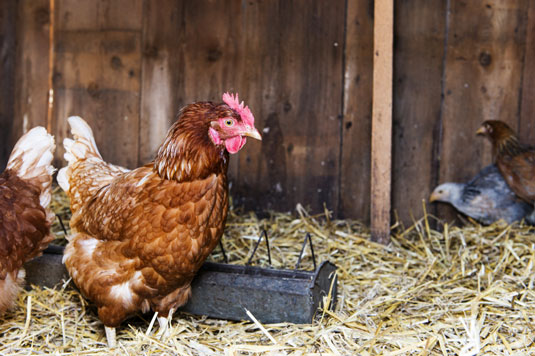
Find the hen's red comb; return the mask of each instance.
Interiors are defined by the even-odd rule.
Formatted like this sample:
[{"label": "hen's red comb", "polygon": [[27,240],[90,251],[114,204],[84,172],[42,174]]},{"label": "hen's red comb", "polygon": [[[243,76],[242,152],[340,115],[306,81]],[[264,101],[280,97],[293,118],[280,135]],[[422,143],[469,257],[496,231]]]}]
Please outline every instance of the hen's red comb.
[{"label": "hen's red comb", "polygon": [[254,117],[248,106],[244,106],[244,102],[239,103],[238,93],[234,98],[234,95],[227,92],[222,96],[223,101],[232,109],[236,111],[240,116],[243,122],[250,126],[254,127]]}]

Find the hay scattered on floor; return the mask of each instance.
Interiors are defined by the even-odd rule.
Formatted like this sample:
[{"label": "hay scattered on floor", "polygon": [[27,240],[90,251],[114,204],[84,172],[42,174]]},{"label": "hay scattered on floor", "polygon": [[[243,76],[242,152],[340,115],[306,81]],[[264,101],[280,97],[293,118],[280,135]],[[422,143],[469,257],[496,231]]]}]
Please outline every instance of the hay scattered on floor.
[{"label": "hay scattered on floor", "polygon": [[[529,354],[535,347],[535,297],[534,286],[535,237],[533,228],[517,224],[510,226],[498,224],[487,227],[476,225],[461,228],[444,226],[444,233],[429,229],[429,217],[423,218],[406,230],[394,233],[391,244],[386,247],[370,242],[368,228],[355,221],[330,220],[328,214],[310,216],[299,206],[295,215],[274,213],[268,218],[259,220],[253,213],[243,214],[231,213],[224,238],[224,244],[231,263],[242,264],[246,261],[262,228],[269,231],[274,266],[278,268],[294,268],[306,231],[313,235],[315,251],[320,261],[328,259],[339,267],[339,299],[335,312],[320,312],[315,323],[308,325],[277,324],[264,326],[265,332],[252,322],[231,322],[181,314],[174,316],[170,338],[158,341],[155,327],[147,333],[151,315],[125,323],[118,330],[118,354],[145,355],[398,355],[414,354],[423,355]],[[17,308],[0,319],[0,355],[54,354],[59,355],[107,355],[110,351],[106,347],[104,329],[88,303],[69,286],[60,286],[53,290],[36,288],[19,296]],[[262,243],[253,262],[257,265],[267,266],[266,248]],[[310,254],[307,248],[303,268],[312,269]],[[222,261],[221,251],[217,247],[210,259]]]}]

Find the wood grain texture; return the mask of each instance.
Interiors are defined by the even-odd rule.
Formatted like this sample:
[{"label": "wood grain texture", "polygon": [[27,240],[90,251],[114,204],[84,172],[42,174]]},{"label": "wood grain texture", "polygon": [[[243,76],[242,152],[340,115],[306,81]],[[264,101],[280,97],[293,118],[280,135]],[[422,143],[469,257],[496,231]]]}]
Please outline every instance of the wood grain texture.
[{"label": "wood grain texture", "polygon": [[518,129],[518,133],[521,141],[535,145],[535,58],[535,3],[530,0],[528,12],[528,23],[526,27],[525,53],[524,58],[522,80],[522,89],[520,107],[521,108]]},{"label": "wood grain texture", "polygon": [[46,127],[46,117],[48,84],[47,80],[48,76],[49,20],[49,5],[48,0],[26,0],[18,2],[17,41],[17,49],[15,75],[15,96],[14,121],[11,133],[13,141],[17,139],[24,133],[33,127],[39,125]]},{"label": "wood grain texture", "polygon": [[[53,129],[58,143],[67,135],[66,116],[76,114],[85,117],[95,129],[96,141],[106,160],[131,167],[150,161],[180,107],[196,100],[220,100],[224,91],[238,92],[254,114],[264,140],[260,143],[252,140],[230,161],[229,176],[236,203],[260,212],[268,209],[293,210],[298,201],[318,212],[324,203],[339,216],[370,221],[371,109],[373,54],[373,1],[363,0],[290,0],[286,1],[140,0],[55,0],[57,29],[54,86],[56,90]],[[411,0],[396,2],[395,24],[392,174],[392,204],[405,224],[422,215],[421,203],[438,182],[467,180],[490,161],[490,144],[474,135],[483,119],[500,119],[509,123],[526,143],[535,140],[535,106],[533,102],[535,7],[529,0],[490,1],[443,0],[437,1]],[[0,6],[18,14],[0,22],[0,26],[17,27],[10,38],[2,29],[1,72],[0,91],[6,94],[0,99],[0,140],[12,142],[0,144],[0,161],[26,127],[45,123],[48,65],[48,0],[4,0]],[[457,214],[443,203],[429,210],[450,221]],[[56,164],[63,165],[63,148],[58,144]],[[10,57],[8,49],[15,46],[17,52]]]},{"label": "wood grain texture", "polygon": [[413,0],[396,3],[395,14],[395,31],[396,35],[395,56],[393,141],[393,169],[392,204],[402,222],[411,222],[413,218],[422,217],[422,199],[427,199],[436,182],[440,162],[434,147],[440,142],[441,114],[441,82],[443,73],[444,45],[446,26],[446,0],[438,1]]},{"label": "wood grain texture", "polygon": [[[90,6],[75,6],[81,2],[69,0],[56,0],[57,13],[56,56],[54,81],[56,106],[55,111],[56,135],[59,143],[67,135],[68,127],[66,120],[69,115],[81,115],[92,127],[98,147],[106,160],[130,168],[138,166],[141,74],[141,52],[142,0],[100,0]],[[56,157],[63,157],[63,148],[58,146]]]},{"label": "wood grain texture", "polygon": [[373,3],[367,0],[349,0],[346,19],[344,84],[344,112],[342,132],[342,141],[339,214],[344,217],[358,218],[369,223],[370,211],[370,172],[371,132],[372,98],[373,64]]},{"label": "wood grain texture", "polygon": [[[500,1],[473,2],[469,1],[452,1],[449,18],[449,30],[445,63],[443,119],[439,177],[439,183],[450,181],[467,181],[483,167],[491,162],[491,150],[488,141],[474,135],[482,121],[491,119],[505,121],[514,129],[518,129],[518,112],[524,50],[527,2],[522,0],[504,2]],[[439,215],[448,219],[455,217],[442,212],[439,208]]]},{"label": "wood grain texture", "polygon": [[174,121],[181,105],[185,104],[184,72],[185,68],[183,47],[185,43],[184,32],[184,2],[178,2],[174,0],[157,1],[144,1],[143,18],[141,102],[140,125],[139,160],[140,164],[151,161],[164,139],[168,129]]},{"label": "wood grain texture", "polygon": [[4,169],[11,150],[14,144],[11,139],[15,137],[12,133],[12,128],[14,124],[14,109],[15,91],[14,89],[15,81],[16,37],[17,1],[13,0],[4,0],[0,2],[0,100],[0,143],[0,161],[0,173]]},{"label": "wood grain texture", "polygon": [[[179,42],[173,42],[173,46],[178,46],[181,51],[183,64],[177,86],[183,94],[178,97],[179,108],[187,104],[197,101],[212,101],[221,102],[223,93],[227,91],[240,93],[240,99],[245,101],[252,109],[255,115],[254,103],[242,85],[243,53],[240,46],[241,38],[242,11],[240,2],[236,1],[226,2],[204,0],[192,2],[184,0],[175,5],[182,8],[183,17],[182,31],[175,34],[184,40]],[[228,172],[230,181],[237,179],[239,160],[233,155],[230,160]],[[251,145],[249,143],[243,150],[249,149]]]},{"label": "wood grain texture", "polygon": [[[278,8],[266,9],[268,5],[274,6],[272,2],[263,3],[254,1],[250,6],[264,6],[257,9],[251,9],[262,26],[254,27],[253,19],[248,20],[251,40],[257,47],[247,47],[248,67],[255,65],[261,67],[249,71],[249,87],[258,97],[260,88],[254,84],[258,80],[262,85],[262,116],[265,139],[262,143],[262,152],[250,156],[250,160],[261,162],[261,166],[255,171],[251,164],[241,162],[240,167],[239,195],[247,208],[292,210],[298,202],[310,206],[317,212],[325,202],[327,208],[336,210],[338,198],[341,102],[344,29],[343,22],[345,7],[345,1],[318,2],[296,1],[283,1],[278,3]],[[270,14],[269,19],[261,19],[264,13]],[[266,46],[263,39],[267,37]]]},{"label": "wood grain texture", "polygon": [[393,0],[376,0],[374,6],[374,50],[373,85],[371,155],[371,232],[373,240],[385,243],[389,242],[390,228],[391,198],[391,166],[392,132],[393,56],[394,7]]}]

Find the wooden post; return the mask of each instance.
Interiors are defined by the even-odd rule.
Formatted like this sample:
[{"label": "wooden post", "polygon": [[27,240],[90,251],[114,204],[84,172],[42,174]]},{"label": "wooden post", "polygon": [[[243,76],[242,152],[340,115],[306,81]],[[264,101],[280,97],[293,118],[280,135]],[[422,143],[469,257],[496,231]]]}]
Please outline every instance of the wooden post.
[{"label": "wooden post", "polygon": [[391,186],[391,158],[392,136],[392,89],[393,67],[393,0],[376,0],[374,12],[374,52],[373,85],[372,126],[371,159],[371,226],[372,240],[388,244],[390,232]]}]

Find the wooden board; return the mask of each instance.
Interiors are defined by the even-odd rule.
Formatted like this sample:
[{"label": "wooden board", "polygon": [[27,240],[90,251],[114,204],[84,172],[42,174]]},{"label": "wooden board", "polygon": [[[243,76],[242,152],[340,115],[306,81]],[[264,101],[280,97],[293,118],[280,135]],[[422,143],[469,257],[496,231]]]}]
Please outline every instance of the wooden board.
[{"label": "wooden board", "polygon": [[184,34],[184,3],[173,0],[144,2],[143,17],[142,66],[140,128],[139,155],[139,163],[143,164],[152,160],[164,139],[168,129],[174,121],[179,109],[184,104],[184,71],[185,67],[183,54]]},{"label": "wooden board", "polygon": [[260,104],[260,126],[265,136],[261,149],[240,160],[238,188],[236,192],[247,208],[293,210],[298,202],[310,206],[316,211],[321,211],[324,202],[329,209],[336,210],[338,204],[340,159],[340,127],[342,111],[342,91],[344,23],[338,20],[344,18],[345,1],[313,2],[301,1],[265,2],[248,2],[246,27],[247,39],[244,54],[248,69],[244,81]]},{"label": "wooden board", "polygon": [[370,170],[371,134],[373,59],[373,3],[367,0],[349,0],[348,5],[346,19],[344,85],[342,139],[339,213],[343,217],[358,218],[369,223],[370,205]]},{"label": "wooden board", "polygon": [[[212,1],[163,0],[158,2],[141,0],[55,0],[56,34],[54,80],[56,92],[53,128],[58,143],[67,135],[66,116],[77,114],[84,116],[94,128],[96,140],[106,160],[131,167],[150,161],[180,107],[195,100],[220,100],[224,91],[238,92],[252,110],[265,139],[261,143],[251,139],[242,151],[231,159],[229,174],[235,203],[260,212],[270,209],[293,210],[299,202],[318,212],[324,204],[338,215],[370,222],[370,182],[373,3],[367,0]],[[472,2],[459,0],[441,1],[408,0],[396,3],[392,199],[393,206],[406,225],[422,215],[421,202],[437,184],[450,180],[467,180],[490,161],[490,145],[473,134],[484,119],[503,119],[519,130],[521,138],[529,142],[535,139],[535,107],[532,102],[534,62],[534,6],[528,0]],[[3,48],[0,89],[5,95],[0,100],[0,133],[0,161],[25,128],[45,124],[48,68],[49,0],[5,0],[0,7],[18,14],[0,21],[0,25],[17,29],[1,46],[17,46],[13,58]],[[441,203],[428,210],[450,220],[457,214]],[[59,143],[56,164],[62,166],[63,149]]]},{"label": "wooden board", "polygon": [[[56,43],[56,57],[54,81],[56,106],[55,111],[55,132],[59,142],[68,134],[67,116],[81,115],[93,129],[97,145],[105,159],[113,163],[132,168],[138,165],[140,107],[142,0],[100,0],[90,6],[76,6],[81,2],[70,0],[56,0],[57,16]],[[62,157],[63,147],[59,146],[55,156]]]},{"label": "wooden board", "polygon": [[[442,141],[440,151],[439,183],[450,181],[466,181],[472,177],[483,167],[491,162],[491,151],[489,142],[481,137],[476,137],[475,133],[482,121],[490,119],[502,120],[510,124],[512,128],[517,129],[522,69],[527,6],[528,2],[524,0],[506,1],[493,0],[484,2],[456,1],[451,2],[447,48],[445,63]],[[442,214],[447,218],[454,218],[446,214]]]},{"label": "wooden board", "polygon": [[393,58],[393,51],[394,9],[393,0],[377,0],[374,6],[374,43],[373,88],[371,154],[371,234],[374,241],[389,243],[391,204],[391,170],[392,130]]},{"label": "wooden board", "polygon": [[14,90],[16,54],[16,32],[17,2],[14,0],[4,0],[0,2],[0,79],[0,118],[0,143],[0,161],[0,172],[4,169],[6,163],[13,145],[12,139],[15,137],[12,134],[12,128],[14,124],[14,106],[15,92]]},{"label": "wooden board", "polygon": [[521,141],[535,146],[535,58],[535,2],[529,1],[529,6],[526,30],[525,51],[523,67],[522,84],[521,101],[520,106],[521,108],[518,127],[518,131]]},{"label": "wooden board", "polygon": [[14,120],[11,133],[13,141],[33,127],[39,125],[46,127],[47,98],[48,88],[48,66],[49,32],[49,0],[24,0],[18,2],[17,41],[17,55],[16,60],[18,64],[15,69],[15,95]]},{"label": "wooden board", "polygon": [[446,1],[411,0],[396,3],[395,14],[395,33],[396,33],[393,140],[393,179],[392,194],[393,208],[402,221],[411,224],[412,219],[422,217],[422,199],[427,200],[432,189],[437,182],[440,162],[438,152],[442,122],[441,112],[442,104],[441,96],[444,53],[444,39],[446,28]]}]

